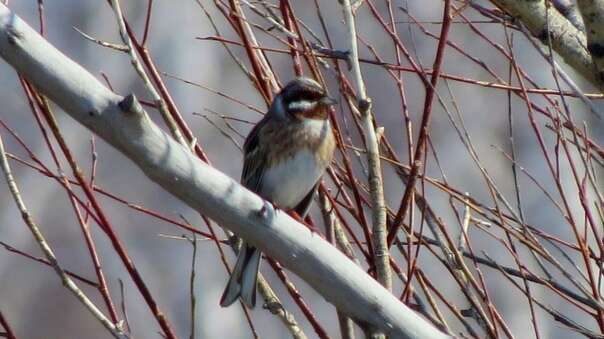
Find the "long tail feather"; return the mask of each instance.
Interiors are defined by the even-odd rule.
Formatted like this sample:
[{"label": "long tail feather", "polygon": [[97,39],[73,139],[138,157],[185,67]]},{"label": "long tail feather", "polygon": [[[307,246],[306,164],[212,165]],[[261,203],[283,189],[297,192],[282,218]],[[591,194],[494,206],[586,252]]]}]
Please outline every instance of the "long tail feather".
[{"label": "long tail feather", "polygon": [[251,308],[255,307],[256,301],[256,293],[258,274],[261,256],[261,252],[255,248],[251,247],[251,251],[250,255],[249,260],[246,264],[241,278],[241,296],[245,304]]},{"label": "long tail feather", "polygon": [[256,292],[257,276],[260,262],[261,252],[254,247],[243,243],[238,256],[237,261],[220,301],[220,304],[223,308],[229,306],[237,300],[241,296],[245,304],[252,309],[255,305],[256,299]]}]

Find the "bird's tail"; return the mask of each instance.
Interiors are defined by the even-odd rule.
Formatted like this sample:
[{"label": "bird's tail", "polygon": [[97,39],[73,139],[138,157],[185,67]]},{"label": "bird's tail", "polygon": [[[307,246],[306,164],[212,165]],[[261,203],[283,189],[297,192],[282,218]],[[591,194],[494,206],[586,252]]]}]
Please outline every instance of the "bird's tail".
[{"label": "bird's tail", "polygon": [[244,242],[241,247],[236,264],[233,270],[230,278],[221,298],[220,303],[221,307],[227,307],[236,301],[239,296],[248,307],[253,308],[256,302],[256,287],[261,254],[259,250],[252,246],[248,245]]}]

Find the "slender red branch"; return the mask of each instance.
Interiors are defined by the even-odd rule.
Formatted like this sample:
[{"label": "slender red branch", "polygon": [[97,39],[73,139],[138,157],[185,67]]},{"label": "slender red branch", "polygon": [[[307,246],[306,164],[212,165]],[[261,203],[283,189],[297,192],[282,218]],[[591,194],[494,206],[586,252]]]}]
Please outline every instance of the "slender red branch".
[{"label": "slender red branch", "polygon": [[141,42],[140,45],[145,46],[146,46],[148,37],[148,33],[150,28],[150,22],[152,14],[152,12],[153,0],[148,0],[147,10],[146,15],[144,30],[143,37]]},{"label": "slender red branch", "polygon": [[267,102],[272,102],[272,91],[268,81],[267,80],[267,76],[263,70],[249,38],[245,32],[241,9],[239,1],[233,0],[229,0],[230,8],[231,11],[230,16],[236,25],[237,30],[246,50],[250,62],[252,66],[257,83],[258,88]]},{"label": "slender red branch", "polygon": [[[288,37],[288,41],[291,45],[290,49],[293,62],[294,71],[297,77],[302,76],[303,72],[302,67],[300,60],[300,55],[297,48],[297,44],[296,40],[292,37]],[[280,0],[279,4],[282,15],[286,28],[290,31],[292,31],[292,14],[290,10],[288,2],[285,0]]]},{"label": "slender red branch", "polygon": [[0,326],[1,324],[4,329],[5,333],[7,339],[16,339],[16,336],[12,329],[9,325],[7,321],[3,315],[1,311],[0,312]]},{"label": "slender red branch", "polygon": [[285,286],[295,302],[304,314],[317,334],[321,339],[328,339],[330,338],[326,331],[319,323],[317,318],[310,309],[298,291],[288,277],[283,269],[280,264],[270,257],[265,257],[271,266]]},{"label": "slender red branch", "polygon": [[[0,240],[0,244],[8,251],[19,255],[32,260],[43,264],[52,268],[52,264],[45,259],[46,258],[36,257],[27,253],[17,249],[10,245]],[[98,288],[99,284],[78,274],[68,270],[65,270],[65,273],[69,276],[81,282],[96,288]]]},{"label": "slender red branch", "polygon": [[[422,160],[424,157],[426,147],[426,143],[432,111],[432,105],[444,57],[445,50],[447,45],[447,39],[452,19],[450,11],[450,0],[445,0],[443,16],[443,22],[435,59],[430,84],[426,86],[426,96],[424,102],[424,107],[417,144],[413,158],[414,162],[412,168],[411,173],[419,173],[419,170],[422,166]],[[409,178],[397,215],[388,233],[388,245],[391,246],[395,235],[403,220],[407,211],[410,207],[409,201],[414,190],[417,174]]]},{"label": "slender red branch", "polygon": [[[92,260],[98,282],[98,289],[103,299],[108,310],[113,323],[117,323],[119,319],[102,269],[99,257],[97,253],[95,244],[90,233],[88,223],[84,219],[78,207],[78,203],[71,189],[69,182],[63,174],[61,178],[57,178],[66,190],[71,204],[85,239],[86,245]],[[63,172],[55,151],[49,138],[46,129],[43,125],[41,120],[39,111],[33,103],[35,101],[42,110],[43,108],[39,99],[35,97],[35,93],[32,87],[28,82],[21,78],[21,82],[37,124],[43,135],[45,142],[60,173]],[[86,219],[91,214],[88,211]]]},{"label": "slender red branch", "polygon": [[101,223],[99,226],[109,238],[113,246],[131,277],[158,323],[167,338],[171,339],[175,339],[176,337],[169,322],[164,314],[159,308],[156,302],[147,286],[127,252],[125,247],[118,236],[115,232],[113,227],[97,200],[93,192],[84,177],[61,133],[54,117],[47,106],[42,106],[44,116],[63,152],[72,170],[73,174],[85,193]]}]

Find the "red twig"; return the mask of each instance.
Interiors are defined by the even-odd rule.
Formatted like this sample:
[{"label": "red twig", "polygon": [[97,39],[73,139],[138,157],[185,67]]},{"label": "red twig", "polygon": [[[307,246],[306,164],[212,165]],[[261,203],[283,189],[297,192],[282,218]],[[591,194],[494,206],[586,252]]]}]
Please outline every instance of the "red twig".
[{"label": "red twig", "polygon": [[261,66],[255,51],[245,31],[242,16],[241,8],[238,1],[234,0],[229,0],[230,8],[230,17],[236,25],[239,37],[241,38],[246,50],[248,57],[253,69],[259,91],[261,92],[267,103],[272,101],[272,90],[266,75]]},{"label": "red twig", "polygon": [[172,339],[176,338],[171,326],[164,314],[159,308],[156,302],[147,286],[127,252],[125,247],[115,232],[114,228],[105,214],[97,200],[92,190],[85,179],[70,150],[58,128],[55,118],[47,107],[43,106],[43,114],[71,167],[73,174],[84,191],[86,196],[100,220],[101,224],[99,225],[108,237],[134,282],[167,338]]},{"label": "red twig", "polygon": [[45,26],[44,5],[44,1],[42,0],[38,0],[38,9],[40,28],[40,34],[41,36],[45,36],[46,31]]},{"label": "red twig", "polygon": [[146,15],[144,30],[143,37],[141,42],[140,45],[145,46],[147,42],[149,29],[150,29],[150,23],[151,17],[152,12],[153,0],[148,0],[147,10]]},{"label": "red twig", "polygon": [[[87,247],[89,251],[98,280],[98,289],[106,305],[113,323],[117,323],[119,319],[107,285],[105,277],[101,267],[100,260],[96,250],[96,247],[89,231],[89,225],[84,219],[78,207],[78,203],[72,191],[69,182],[63,174],[59,180],[66,190],[71,204],[85,239]],[[35,118],[37,124],[44,138],[45,142],[60,173],[62,173],[61,166],[46,130],[41,121],[39,112],[33,102],[35,101],[42,110],[43,108],[39,99],[35,97],[35,92],[27,81],[21,78],[21,82],[30,105],[31,111]],[[86,220],[91,214],[87,212]],[[95,162],[93,159],[93,169]]]},{"label": "red twig", "polygon": [[12,329],[9,325],[7,321],[3,315],[1,311],[0,312],[0,326],[1,324],[4,329],[5,333],[7,339],[16,339],[16,336]]},{"label": "red twig", "polygon": [[[424,102],[424,107],[418,140],[413,159],[414,160],[411,172],[417,174],[422,166],[422,160],[424,157],[429,127],[432,111],[432,104],[440,72],[444,58],[444,54],[447,43],[447,39],[451,23],[450,0],[445,0],[442,27],[433,68],[434,70],[431,77],[430,84],[426,86],[426,96]],[[388,234],[387,241],[390,247],[406,213],[410,206],[409,202],[415,186],[417,175],[413,175],[409,179],[395,219]]]},{"label": "red twig", "polygon": [[[292,37],[288,37],[288,40],[291,45],[290,49],[293,62],[294,71],[297,76],[302,76],[303,72],[302,67],[300,60],[300,56],[297,48],[297,44],[296,40]],[[285,26],[289,31],[292,31],[292,14],[289,7],[289,3],[285,0],[280,0],[279,6],[284,20]]]},{"label": "red twig", "polygon": [[[41,263],[52,268],[52,264],[43,258],[33,256],[27,253],[17,249],[1,241],[0,240],[0,244],[8,251],[20,255],[24,257]],[[84,283],[97,288],[99,287],[99,284],[78,274],[72,272],[68,270],[65,270],[65,273],[69,276]]]},{"label": "red twig", "polygon": [[327,333],[323,328],[318,321],[316,317],[305,302],[295,287],[291,282],[283,269],[280,264],[270,257],[265,257],[271,266],[285,286],[295,302],[304,314],[319,337],[323,339],[328,339],[330,338]]}]

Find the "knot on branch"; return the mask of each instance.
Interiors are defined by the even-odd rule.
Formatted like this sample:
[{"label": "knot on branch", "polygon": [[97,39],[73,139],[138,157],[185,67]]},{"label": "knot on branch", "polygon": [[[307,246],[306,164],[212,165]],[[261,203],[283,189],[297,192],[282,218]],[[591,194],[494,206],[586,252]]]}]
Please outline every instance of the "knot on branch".
[{"label": "knot on branch", "polygon": [[353,66],[352,54],[350,50],[342,52],[342,56],[344,57],[345,63],[346,61],[348,71],[351,71]]},{"label": "knot on branch", "polygon": [[17,28],[13,25],[9,25],[7,28],[7,40],[10,45],[16,45],[18,41],[19,40],[23,38],[23,33],[16,29]]},{"label": "knot on branch", "polygon": [[469,309],[464,309],[460,310],[461,315],[468,318],[475,318],[477,315],[476,310],[472,308],[467,308]]},{"label": "knot on branch", "polygon": [[233,234],[234,235],[229,236],[226,242],[227,244],[227,245],[236,247],[239,251],[240,243],[240,238],[237,236]]},{"label": "knot on branch", "polygon": [[256,212],[257,216],[265,220],[270,223],[274,217],[275,213],[275,208],[271,203],[267,201],[263,201],[263,205],[262,205],[261,209]]},{"label": "knot on branch", "polygon": [[265,309],[272,313],[273,314],[278,314],[281,312],[286,312],[283,306],[280,302],[274,301],[268,301],[263,304],[263,309]]},{"label": "knot on branch", "polygon": [[387,250],[376,249],[374,252],[374,256],[381,258],[384,257],[388,256],[389,254]]},{"label": "knot on branch", "polygon": [[123,320],[119,320],[115,325],[116,328],[119,332],[124,333],[125,331],[125,321]]},{"label": "knot on branch", "polygon": [[351,52],[348,50],[344,51],[327,48],[323,46],[313,42],[309,42],[310,47],[314,50],[326,55],[326,56],[331,57],[337,59],[341,59],[345,61],[347,65],[349,72],[352,68],[352,63]]},{"label": "knot on branch", "polygon": [[415,159],[412,165],[416,170],[417,171],[423,164],[421,160]]},{"label": "knot on branch", "polygon": [[119,108],[125,113],[128,113],[143,114],[143,109],[139,102],[134,94],[130,94],[123,98],[124,99],[118,103]]},{"label": "knot on branch", "polygon": [[359,111],[362,113],[360,114],[365,114],[370,110],[372,103],[371,99],[369,98],[362,98],[364,99],[359,99],[358,103]]}]

